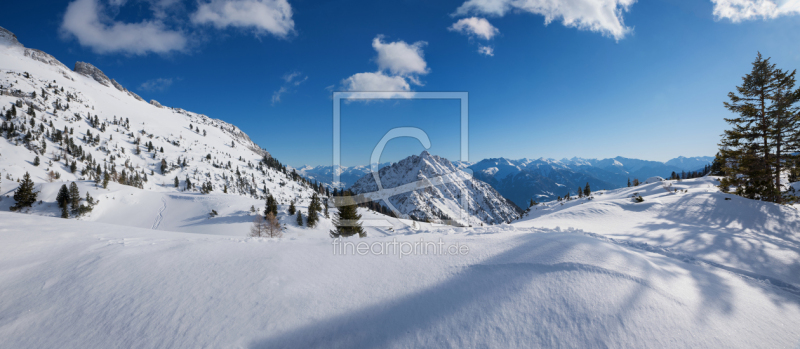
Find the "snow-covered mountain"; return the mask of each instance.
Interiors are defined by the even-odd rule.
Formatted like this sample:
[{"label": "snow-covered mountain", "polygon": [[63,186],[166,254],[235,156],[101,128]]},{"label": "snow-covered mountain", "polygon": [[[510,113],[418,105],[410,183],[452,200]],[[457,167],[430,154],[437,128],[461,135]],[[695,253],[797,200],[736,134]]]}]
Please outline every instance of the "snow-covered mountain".
[{"label": "snow-covered mountain", "polygon": [[668,177],[672,172],[693,171],[700,170],[712,161],[714,157],[676,158],[665,163],[653,161],[617,157],[603,160],[577,158],[557,160],[540,158],[535,160],[528,159],[512,160],[502,158],[486,159],[469,167],[477,178],[492,185],[498,192],[521,207],[527,207],[531,199],[539,201],[548,201],[567,194],[575,195],[579,187],[583,188],[588,183],[592,189],[614,189],[626,186],[628,180],[638,179],[643,180],[655,176]]},{"label": "snow-covered mountain", "polygon": [[[518,217],[519,208],[511,202],[507,200],[489,185],[472,177],[460,170],[448,160],[423,151],[419,156],[414,155],[379,170],[378,173],[383,189],[404,188],[413,183],[420,183],[420,185],[431,185],[421,189],[402,191],[388,198],[390,202],[401,214],[407,215],[417,220],[436,220],[454,221],[462,225],[477,225],[481,223],[496,224],[510,221]],[[375,192],[379,190],[372,173],[358,180],[350,189],[357,194]],[[466,213],[462,207],[462,190],[467,192],[469,209]],[[436,183],[440,178],[444,183]]]},{"label": "snow-covered mountain", "polygon": [[[92,196],[100,201],[99,207],[85,220],[103,220],[107,217],[136,217],[141,214],[124,205],[109,206],[121,184],[133,190],[124,194],[150,203],[157,208],[174,198],[180,201],[212,201],[237,210],[230,210],[230,215],[244,215],[251,205],[261,208],[257,203],[271,193],[281,205],[294,200],[302,206],[315,191],[256,144],[237,127],[221,120],[177,108],[166,107],[155,101],[146,102],[89,63],[77,62],[73,71],[49,54],[23,46],[11,32],[0,27],[0,161],[0,195],[10,195],[17,186],[17,181],[28,171],[41,193],[39,199],[45,203],[29,208],[27,212],[58,216],[58,211],[47,208],[63,181],[78,181],[83,193],[85,187],[101,187]],[[205,212],[184,212],[186,217],[204,219],[212,207],[201,206]],[[213,201],[200,192],[213,196],[229,196],[241,198],[233,200],[218,197]],[[107,189],[102,189],[102,181],[107,173],[110,179]],[[12,200],[6,200],[0,207],[7,210]],[[150,227],[154,216],[150,216],[143,225]],[[253,217],[243,219],[249,223]],[[175,227],[187,226],[186,222]]]},{"label": "snow-covered mountain", "polygon": [[[578,187],[584,188],[587,182],[593,189],[614,189],[626,186],[628,180],[638,179],[643,180],[654,176],[669,177],[672,172],[693,171],[701,170],[715,158],[706,156],[688,158],[683,156],[664,162],[619,157],[606,159],[590,159],[576,158],[559,160],[542,158],[536,159],[524,159],[489,158],[476,163],[457,161],[450,161],[458,170],[467,168],[473,172],[473,176],[489,184],[502,195],[520,207],[527,207],[532,199],[539,201],[553,200],[568,193],[575,195]],[[348,188],[362,177],[370,173],[369,166],[341,167],[341,182],[333,185],[333,166],[305,166],[296,170],[302,176],[315,180],[332,188]],[[381,168],[391,163],[382,163]]]},{"label": "snow-covered mountain", "polygon": [[[340,166],[340,180],[337,184],[333,182],[334,174],[334,166],[304,166],[294,170],[300,175],[308,179],[322,183],[330,188],[344,189],[348,188],[352,185],[359,179],[368,174],[371,173],[370,166],[366,165],[361,166],[354,166],[348,167]],[[385,163],[379,164],[379,168],[382,168],[391,164],[392,163]]]},{"label": "snow-covered mountain", "polygon": [[702,168],[707,165],[714,161],[714,156],[709,156],[687,157],[680,156],[670,160],[665,163],[667,165],[679,168],[686,171],[695,171]]}]

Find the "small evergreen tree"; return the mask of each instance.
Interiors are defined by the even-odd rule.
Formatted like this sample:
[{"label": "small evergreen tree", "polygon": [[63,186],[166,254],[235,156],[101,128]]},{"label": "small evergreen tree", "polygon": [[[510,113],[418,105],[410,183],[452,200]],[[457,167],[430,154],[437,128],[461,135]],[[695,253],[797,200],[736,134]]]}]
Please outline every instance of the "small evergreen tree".
[{"label": "small evergreen tree", "polygon": [[73,181],[70,185],[69,190],[69,198],[70,206],[71,210],[77,212],[79,207],[81,198],[77,184]]},{"label": "small evergreen tree", "polygon": [[273,216],[277,217],[277,212],[278,206],[277,202],[271,194],[267,196],[266,203],[265,216],[268,214],[272,213],[274,215]]},{"label": "small evergreen tree", "polygon": [[294,215],[296,211],[296,208],[294,204],[294,201],[292,200],[288,209],[288,213],[291,215]]},{"label": "small evergreen tree", "polygon": [[366,233],[362,227],[360,222],[361,216],[357,211],[357,206],[355,202],[348,192],[345,192],[342,196],[338,197],[337,203],[338,211],[334,215],[333,223],[336,229],[329,232],[332,238],[347,237],[357,234],[361,237],[366,237]]},{"label": "small evergreen tree", "polygon": [[57,203],[59,207],[63,209],[64,208],[68,206],[70,199],[70,195],[69,190],[66,184],[65,184],[63,185],[62,185],[57,195],[56,200]]},{"label": "small evergreen tree", "polygon": [[29,173],[27,171],[15,192],[13,197],[16,203],[11,209],[15,211],[25,207],[29,207],[36,202],[37,198],[39,192],[34,191],[34,184],[30,177]]},{"label": "small evergreen tree", "polygon": [[34,160],[33,161],[33,165],[35,166],[39,166],[40,164],[40,160],[38,156],[35,156]]},{"label": "small evergreen tree", "polygon": [[298,226],[303,226],[303,222],[302,211],[299,211],[298,209],[296,216],[296,221]]},{"label": "small evergreen tree", "polygon": [[590,185],[587,181],[587,183],[584,189],[584,196],[589,197],[591,193]]},{"label": "small evergreen tree", "polygon": [[307,226],[311,228],[315,227],[319,219],[318,215],[318,209],[313,210],[309,209],[307,219]]}]

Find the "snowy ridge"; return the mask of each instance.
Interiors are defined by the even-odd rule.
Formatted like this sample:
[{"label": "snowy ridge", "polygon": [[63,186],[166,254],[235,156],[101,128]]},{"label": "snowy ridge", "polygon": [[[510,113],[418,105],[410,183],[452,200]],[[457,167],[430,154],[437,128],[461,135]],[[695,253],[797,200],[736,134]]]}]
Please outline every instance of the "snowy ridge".
[{"label": "snowy ridge", "polygon": [[[268,166],[265,161],[271,158],[269,153],[254,143],[247,134],[232,124],[178,108],[159,108],[144,101],[89,63],[76,62],[76,71],[72,71],[52,56],[41,51],[24,48],[11,33],[0,27],[3,42],[16,44],[0,46],[0,119],[0,193],[7,196],[16,188],[18,179],[28,172],[39,188],[44,190],[39,199],[53,203],[57,189],[66,181],[80,181],[82,195],[88,189],[101,184],[103,171],[110,173],[112,183],[124,175],[132,179],[128,181],[134,197],[150,197],[142,192],[155,192],[152,202],[160,207],[160,196],[172,193],[199,194],[203,185],[208,184],[212,195],[240,197],[243,211],[252,206],[262,211],[264,198],[268,194],[275,196],[281,206],[293,200],[302,207],[315,191],[301,182],[295,181],[291,171]],[[94,188],[91,193],[102,202],[91,215],[81,219],[107,221],[103,216],[118,217],[117,211],[126,212],[128,208],[117,205],[109,206],[109,200],[103,200],[104,190]],[[28,209],[30,213],[57,216],[57,212],[46,204]],[[194,213],[192,217],[204,217],[211,209],[226,210],[213,206]],[[252,217],[242,217],[248,220],[236,234],[244,235]],[[180,224],[168,225],[161,224],[158,228],[182,229]],[[129,225],[140,226],[135,219],[119,219]],[[13,200],[0,203],[0,209],[7,210]],[[17,116],[5,118],[14,107]],[[242,216],[242,211],[229,211],[232,215]],[[54,179],[47,175],[52,171],[60,178]],[[104,191],[110,194],[114,184]],[[187,189],[187,179],[194,185]],[[40,165],[33,165],[38,156]],[[27,114],[32,109],[35,116]]]},{"label": "snowy ridge", "polygon": [[[378,174],[383,188],[393,188],[417,182],[430,182],[435,178],[447,176],[451,182],[401,194],[390,197],[391,204],[403,214],[422,221],[455,221],[462,225],[497,224],[511,221],[517,217],[519,209],[515,205],[504,198],[487,184],[473,178],[464,172],[459,170],[448,160],[423,151],[419,156],[412,156],[379,170]],[[356,194],[374,192],[379,190],[372,173],[358,180],[350,189]],[[469,211],[464,213],[461,204],[461,190],[467,190]]]}]

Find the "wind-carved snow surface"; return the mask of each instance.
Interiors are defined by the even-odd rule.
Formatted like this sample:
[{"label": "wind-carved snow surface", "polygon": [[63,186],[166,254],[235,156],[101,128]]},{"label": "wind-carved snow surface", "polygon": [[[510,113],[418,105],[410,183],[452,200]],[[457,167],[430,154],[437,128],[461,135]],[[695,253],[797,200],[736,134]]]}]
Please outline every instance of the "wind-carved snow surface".
[{"label": "wind-carved snow surface", "polygon": [[[460,225],[469,226],[509,222],[518,217],[518,208],[512,203],[504,198],[487,184],[473,178],[469,174],[458,169],[448,160],[423,151],[419,156],[414,155],[388,166],[381,168],[378,173],[383,188],[402,188],[401,192],[389,198],[390,203],[401,213],[421,221],[454,221]],[[361,178],[350,188],[355,194],[377,192],[379,188],[373,175],[369,174]],[[408,190],[403,187],[415,183],[428,186],[424,189]],[[464,191],[467,193],[466,200],[468,211],[464,210],[462,200]],[[442,179],[445,183],[436,185],[437,181]]]}]

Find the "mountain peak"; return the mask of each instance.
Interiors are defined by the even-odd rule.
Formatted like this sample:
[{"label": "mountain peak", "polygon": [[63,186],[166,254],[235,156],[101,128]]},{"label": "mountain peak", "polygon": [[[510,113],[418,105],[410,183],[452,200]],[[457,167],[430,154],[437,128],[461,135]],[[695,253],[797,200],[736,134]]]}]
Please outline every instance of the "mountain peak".
[{"label": "mountain peak", "polygon": [[0,27],[0,44],[4,44],[10,46],[22,46],[22,45],[18,40],[15,34],[2,27]]},{"label": "mountain peak", "polygon": [[93,78],[96,81],[106,86],[111,86],[111,81],[100,69],[89,63],[77,61],[75,64],[74,72]]},{"label": "mountain peak", "polygon": [[[417,189],[396,192],[388,198],[390,204],[402,214],[417,220],[445,221],[452,220],[461,225],[470,225],[480,223],[496,224],[510,221],[516,218],[519,210],[515,205],[504,198],[487,184],[471,177],[459,170],[447,159],[423,151],[419,156],[413,155],[379,170],[379,178],[384,191],[410,184],[414,184]],[[373,174],[367,174],[354,183],[350,189],[357,194],[377,192],[378,187]],[[461,196],[464,191],[468,192],[468,212],[463,210]],[[448,180],[443,184],[433,185],[443,179]]]}]

